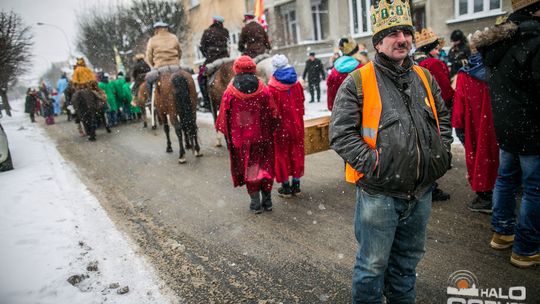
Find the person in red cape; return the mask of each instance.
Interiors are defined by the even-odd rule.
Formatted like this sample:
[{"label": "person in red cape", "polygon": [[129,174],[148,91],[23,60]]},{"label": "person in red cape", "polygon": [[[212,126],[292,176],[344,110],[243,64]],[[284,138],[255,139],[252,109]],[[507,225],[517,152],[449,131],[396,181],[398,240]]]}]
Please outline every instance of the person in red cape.
[{"label": "person in red cape", "polygon": [[451,85],[450,76],[450,72],[447,65],[442,60],[438,59],[439,55],[439,39],[433,32],[431,29],[422,29],[422,32],[415,32],[415,38],[417,50],[414,55],[414,60],[421,66],[429,70],[439,85],[441,91],[441,95],[447,108],[451,110],[452,106],[452,102],[454,95],[454,91]]},{"label": "person in red cape", "polygon": [[359,46],[352,38],[342,38],[339,42],[339,47],[343,55],[334,61],[334,66],[328,75],[327,80],[327,106],[329,111],[332,111],[333,106],[336,95],[339,88],[347,76],[353,71],[361,67],[362,66]]},{"label": "person in red cape", "polygon": [[[273,74],[268,84],[269,90],[276,105],[279,118],[279,122],[274,134],[275,154],[275,165],[276,181],[283,184],[278,190],[279,195],[283,197],[290,197],[301,193],[300,184],[300,179],[304,174],[304,160],[305,156],[304,147],[304,124],[303,120],[304,110],[304,100],[305,100],[303,88],[298,81],[298,77],[294,68],[288,64],[288,59],[283,55],[279,54],[272,57]],[[292,176],[292,187],[291,185],[288,176]]]},{"label": "person in red cape", "polygon": [[[445,63],[442,60],[438,59],[439,53],[439,39],[430,28],[415,33],[415,41],[417,49],[413,56],[415,62],[422,67],[426,68],[433,76],[437,82],[441,90],[441,95],[447,108],[451,113],[454,91],[451,86],[449,70]],[[435,187],[432,194],[432,201],[444,201],[450,199],[450,194],[443,191],[439,186],[437,182],[435,182]]]},{"label": "person in red cape", "polygon": [[274,140],[273,133],[277,117],[275,106],[267,87],[255,76],[256,66],[252,59],[248,56],[241,56],[233,63],[233,69],[236,74],[224,93],[216,123],[216,129],[224,134],[228,145],[230,160],[232,180],[235,187],[246,185],[248,193],[251,199],[250,210],[254,213],[260,213],[264,210],[271,211],[272,207],[271,193],[274,176]]},{"label": "person in red cape", "polygon": [[499,161],[499,156],[493,120],[491,102],[485,69],[480,53],[473,53],[468,60],[468,64],[458,72],[452,119],[452,126],[456,129],[456,133],[465,147],[466,165],[468,173],[467,177],[472,189],[477,195],[473,201],[467,205],[469,210],[486,213],[492,213],[492,194],[497,176]]}]

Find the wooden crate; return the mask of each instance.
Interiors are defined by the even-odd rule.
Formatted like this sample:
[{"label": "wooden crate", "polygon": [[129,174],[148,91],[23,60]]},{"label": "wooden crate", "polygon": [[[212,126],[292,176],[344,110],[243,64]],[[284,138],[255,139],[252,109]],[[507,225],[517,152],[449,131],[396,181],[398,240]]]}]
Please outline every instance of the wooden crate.
[{"label": "wooden crate", "polygon": [[319,152],[324,151],[329,149],[329,128],[330,116],[316,118],[307,120],[304,121],[305,138],[304,136],[305,155]]}]

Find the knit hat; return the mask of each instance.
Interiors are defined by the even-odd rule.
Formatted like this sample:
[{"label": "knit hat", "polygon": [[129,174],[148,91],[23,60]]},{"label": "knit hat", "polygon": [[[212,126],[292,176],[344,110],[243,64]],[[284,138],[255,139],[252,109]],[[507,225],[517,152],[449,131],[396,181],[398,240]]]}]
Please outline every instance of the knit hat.
[{"label": "knit hat", "polygon": [[243,55],[236,60],[233,65],[233,69],[235,73],[236,74],[245,73],[249,73],[253,74],[256,73],[256,65],[253,61],[251,57],[244,55]]},{"label": "knit hat", "polygon": [[286,56],[282,54],[277,54],[272,57],[272,73],[274,73],[279,69],[283,68],[287,66],[289,62]]},{"label": "knit hat", "polygon": [[536,3],[540,2],[540,0],[512,0],[511,2],[512,8],[514,12]]},{"label": "knit hat", "polygon": [[351,38],[341,38],[339,42],[339,47],[343,54],[344,55],[351,56],[356,53],[359,49],[357,43]]}]

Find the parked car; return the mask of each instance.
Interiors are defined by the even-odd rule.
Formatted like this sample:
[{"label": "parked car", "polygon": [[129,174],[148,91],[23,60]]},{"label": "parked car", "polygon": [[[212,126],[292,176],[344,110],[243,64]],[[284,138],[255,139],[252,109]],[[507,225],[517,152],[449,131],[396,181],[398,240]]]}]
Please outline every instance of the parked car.
[{"label": "parked car", "polygon": [[5,171],[11,170],[14,168],[13,165],[12,160],[9,149],[8,143],[7,136],[1,124],[0,125],[0,172]]}]

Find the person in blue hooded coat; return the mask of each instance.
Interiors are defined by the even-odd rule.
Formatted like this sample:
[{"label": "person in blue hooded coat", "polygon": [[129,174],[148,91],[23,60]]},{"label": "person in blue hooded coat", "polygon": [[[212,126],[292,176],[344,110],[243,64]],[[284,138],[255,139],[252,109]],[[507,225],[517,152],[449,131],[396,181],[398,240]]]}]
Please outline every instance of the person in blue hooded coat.
[{"label": "person in blue hooded coat", "polygon": [[[276,181],[283,184],[278,190],[279,195],[285,197],[290,197],[301,193],[300,184],[300,179],[304,174],[304,160],[305,156],[304,147],[304,123],[303,119],[304,111],[304,102],[305,98],[303,89],[297,78],[297,74],[294,68],[288,64],[288,59],[283,55],[277,54],[272,59],[272,64],[274,72],[268,84],[269,90],[276,104],[279,121],[274,134],[275,167]],[[292,176],[292,187],[288,178]]]}]

